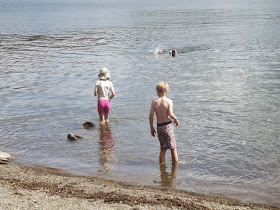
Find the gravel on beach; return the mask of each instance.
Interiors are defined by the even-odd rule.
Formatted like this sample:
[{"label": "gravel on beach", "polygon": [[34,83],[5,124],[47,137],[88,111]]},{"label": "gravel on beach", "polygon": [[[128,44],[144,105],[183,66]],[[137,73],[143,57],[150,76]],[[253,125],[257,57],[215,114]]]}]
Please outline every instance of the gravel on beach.
[{"label": "gravel on beach", "polygon": [[167,188],[146,186],[116,181],[108,180],[98,177],[80,176],[67,173],[57,169],[39,166],[28,166],[15,163],[8,164],[0,164],[0,210],[13,209],[279,209],[279,208],[267,205],[247,203],[241,203],[240,201],[219,195],[208,195]]}]

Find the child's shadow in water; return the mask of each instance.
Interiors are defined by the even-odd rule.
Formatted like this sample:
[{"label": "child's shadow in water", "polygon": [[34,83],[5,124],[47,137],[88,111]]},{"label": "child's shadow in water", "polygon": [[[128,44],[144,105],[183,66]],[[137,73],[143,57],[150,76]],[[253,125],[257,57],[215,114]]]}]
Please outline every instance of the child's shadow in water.
[{"label": "child's shadow in water", "polygon": [[160,174],[161,180],[160,182],[161,186],[166,187],[170,187],[175,188],[176,186],[176,181],[178,169],[178,163],[173,163],[172,166],[171,173],[168,173],[166,170],[167,168],[165,164],[161,165],[160,166]]},{"label": "child's shadow in water", "polygon": [[109,173],[113,171],[116,163],[116,158],[114,146],[114,141],[111,130],[110,126],[107,124],[105,125],[100,125],[99,134],[100,139],[99,140],[99,163],[102,168],[103,169],[99,169],[98,172],[105,173]]}]

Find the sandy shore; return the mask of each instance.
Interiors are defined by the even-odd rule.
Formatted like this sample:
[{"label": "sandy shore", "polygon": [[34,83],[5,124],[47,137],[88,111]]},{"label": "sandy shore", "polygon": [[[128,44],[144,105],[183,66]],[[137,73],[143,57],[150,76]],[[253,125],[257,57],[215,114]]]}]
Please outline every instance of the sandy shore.
[{"label": "sandy shore", "polygon": [[14,163],[0,165],[0,209],[88,209],[280,209],[280,208],[265,205],[242,203],[236,200],[221,196],[200,194],[178,190],[164,188],[144,186],[102,179],[103,178],[72,175],[56,169],[49,168],[38,166],[26,166]]}]

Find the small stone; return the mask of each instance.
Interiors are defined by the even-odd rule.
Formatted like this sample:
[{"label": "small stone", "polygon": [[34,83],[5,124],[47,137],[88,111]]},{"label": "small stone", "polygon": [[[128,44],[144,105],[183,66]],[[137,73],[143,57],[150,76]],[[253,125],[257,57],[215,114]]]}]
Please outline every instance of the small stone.
[{"label": "small stone", "polygon": [[4,164],[10,162],[11,160],[11,155],[9,153],[1,152],[0,153],[0,164]]},{"label": "small stone", "polygon": [[69,139],[67,140],[76,141],[82,139],[83,137],[75,135],[71,133],[69,133],[67,137]]},{"label": "small stone", "polygon": [[94,128],[95,126],[96,125],[92,122],[86,121],[88,122],[83,123],[83,127],[87,129]]}]

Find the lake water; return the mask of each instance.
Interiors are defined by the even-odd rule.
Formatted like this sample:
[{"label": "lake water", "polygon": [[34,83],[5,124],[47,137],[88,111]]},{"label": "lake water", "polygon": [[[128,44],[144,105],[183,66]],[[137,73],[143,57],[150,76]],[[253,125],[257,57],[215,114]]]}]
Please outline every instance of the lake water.
[{"label": "lake water", "polygon": [[[204,193],[219,193],[247,201],[280,205],[280,13],[280,1],[243,1],[208,2],[178,1],[177,4],[166,1],[142,1],[138,3],[131,1],[78,1],[34,1],[0,0],[0,124],[1,144],[0,151],[12,153],[17,161],[26,164],[36,164],[62,169],[75,174],[98,176],[141,184],[170,187]],[[168,81],[170,88],[168,96],[174,103],[174,112],[179,119],[180,125],[175,129],[180,163],[177,168],[172,166],[169,151],[166,157],[166,168],[159,168],[158,163],[159,141],[150,135],[148,118],[151,101],[156,98],[155,85],[162,80]],[[121,122],[119,124],[111,112],[111,122],[105,131],[98,125],[97,100],[93,93],[94,85],[101,67],[107,67],[111,73],[111,80],[115,86],[116,96],[112,101],[112,106]],[[75,142],[68,141],[66,136],[69,132],[82,136],[82,140]],[[85,130],[82,125],[86,121],[91,121],[97,124],[95,129]],[[177,57],[169,57],[168,50],[177,49]]]}]

